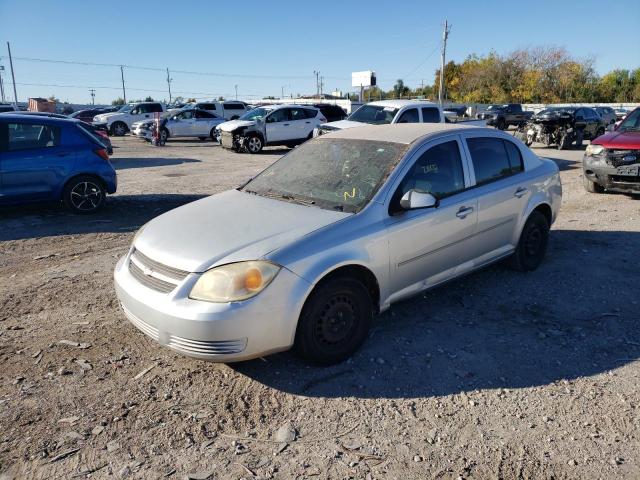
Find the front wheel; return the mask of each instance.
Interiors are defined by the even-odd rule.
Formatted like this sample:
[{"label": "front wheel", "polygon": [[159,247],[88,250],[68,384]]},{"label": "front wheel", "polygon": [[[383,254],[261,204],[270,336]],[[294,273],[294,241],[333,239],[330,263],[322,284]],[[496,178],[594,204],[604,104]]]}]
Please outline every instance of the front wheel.
[{"label": "front wheel", "polygon": [[128,128],[126,124],[122,122],[115,122],[111,125],[110,132],[112,136],[124,136],[128,130]]},{"label": "front wheel", "polygon": [[248,137],[246,141],[246,148],[249,154],[256,154],[261,151],[263,147],[263,143],[260,137],[256,135],[251,135],[253,136]]},{"label": "front wheel", "polygon": [[371,297],[366,287],[359,281],[352,278],[345,277],[332,279],[321,284],[315,289],[307,300],[300,316],[295,337],[295,348],[298,354],[313,364],[330,365],[344,361],[354,353],[364,341],[369,330],[373,314],[373,309]]},{"label": "front wheel", "polygon": [[63,200],[66,206],[75,213],[88,214],[96,212],[103,206],[106,195],[101,181],[92,176],[82,175],[71,180],[65,187],[63,191]]},{"label": "front wheel", "polygon": [[533,211],[527,220],[522,231],[516,250],[510,259],[511,266],[515,269],[521,271],[531,271],[538,268],[545,256],[548,243],[549,229],[549,225],[545,216],[540,211]]},{"label": "front wheel", "polygon": [[219,142],[219,136],[217,133],[215,128],[212,128],[210,132],[210,138],[215,142]]}]

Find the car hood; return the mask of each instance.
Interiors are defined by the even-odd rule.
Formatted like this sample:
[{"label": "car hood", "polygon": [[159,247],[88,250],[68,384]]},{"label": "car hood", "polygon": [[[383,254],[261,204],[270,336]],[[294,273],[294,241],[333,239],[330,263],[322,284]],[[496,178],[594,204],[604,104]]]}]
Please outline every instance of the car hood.
[{"label": "car hood", "polygon": [[640,131],[635,131],[619,132],[615,131],[613,132],[608,132],[602,135],[592,142],[604,146],[605,148],[624,149],[640,149]]},{"label": "car hood", "polygon": [[367,125],[366,123],[348,120],[339,120],[341,121],[329,122],[321,125],[320,128],[327,130],[339,130],[357,127],[361,127]]},{"label": "car hood", "polygon": [[235,190],[230,190],[188,204],[165,213],[147,223],[136,239],[134,247],[153,260],[172,267],[191,272],[202,272],[214,266],[239,261],[261,259],[271,252],[316,230],[354,214],[327,210],[281,201]]},{"label": "car hood", "polygon": [[113,112],[111,113],[101,114],[94,116],[93,122],[99,122],[106,121],[110,118],[117,117],[125,115],[125,114],[118,112]]},{"label": "car hood", "polygon": [[221,131],[231,132],[235,130],[240,127],[255,126],[257,122],[252,120],[231,120],[220,124],[218,127]]}]

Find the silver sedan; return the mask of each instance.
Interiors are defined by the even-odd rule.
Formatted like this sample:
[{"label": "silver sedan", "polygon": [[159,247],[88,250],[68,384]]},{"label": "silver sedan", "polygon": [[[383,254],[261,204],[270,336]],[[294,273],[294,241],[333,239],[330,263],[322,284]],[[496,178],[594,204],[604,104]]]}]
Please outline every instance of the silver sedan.
[{"label": "silver sedan", "polygon": [[[160,134],[163,142],[170,138],[189,137],[197,137],[202,140],[209,138],[217,140],[215,128],[227,120],[205,110],[191,108],[178,111],[166,116],[160,120]],[[148,141],[152,141],[156,120],[145,120],[133,124],[131,130],[133,134]]]},{"label": "silver sedan", "polygon": [[557,166],[552,161],[540,158],[514,137],[495,130],[443,124],[399,124],[348,129],[316,138],[291,151],[242,187],[199,200],[166,213],[148,222],[136,235],[130,250],[118,263],[115,270],[116,291],[126,315],[135,326],[161,344],[199,359],[226,362],[249,359],[292,348],[314,364],[332,364],[348,358],[365,340],[373,315],[389,308],[390,304],[507,257],[518,271],[534,270],[544,259],[550,227],[558,214],[562,192]]}]

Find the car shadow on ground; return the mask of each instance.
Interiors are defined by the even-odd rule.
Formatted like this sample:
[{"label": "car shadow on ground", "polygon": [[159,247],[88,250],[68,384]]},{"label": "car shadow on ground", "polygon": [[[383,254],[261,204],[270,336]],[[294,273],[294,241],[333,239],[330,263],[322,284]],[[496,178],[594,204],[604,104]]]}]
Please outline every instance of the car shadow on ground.
[{"label": "car shadow on ground", "polygon": [[138,157],[134,158],[121,157],[112,157],[110,160],[113,166],[117,170],[129,169],[180,165],[186,163],[199,163],[201,160],[186,158],[166,158],[158,157],[142,158]]},{"label": "car shadow on ground", "polygon": [[162,194],[142,194],[138,195],[121,195],[109,196],[103,209],[93,215],[84,215],[74,214],[62,206],[61,202],[15,206],[0,207],[0,241],[16,240],[49,236],[95,233],[124,233],[134,231],[151,219],[169,210],[204,197],[204,195]]},{"label": "car shadow on ground", "polygon": [[548,159],[554,161],[557,165],[560,171],[582,168],[582,162],[577,161],[558,158],[551,156],[543,154],[545,153],[535,152],[540,156]]},{"label": "car shadow on ground", "polygon": [[536,272],[518,273],[498,264],[396,305],[377,319],[364,346],[347,362],[327,368],[309,366],[288,352],[257,360],[231,365],[236,371],[268,386],[294,394],[315,397],[410,398],[445,395],[484,389],[516,389],[550,384],[605,373],[640,358],[640,327],[638,317],[637,273],[639,269],[640,232],[597,232],[553,230],[546,262]]}]

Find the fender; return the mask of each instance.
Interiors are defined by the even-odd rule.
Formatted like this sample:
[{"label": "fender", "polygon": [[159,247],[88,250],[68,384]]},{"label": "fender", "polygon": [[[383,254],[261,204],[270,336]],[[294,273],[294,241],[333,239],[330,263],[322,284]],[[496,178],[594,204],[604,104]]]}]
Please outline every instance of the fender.
[{"label": "fender", "polygon": [[556,220],[560,204],[562,193],[562,189],[558,171],[552,177],[543,182],[537,182],[533,183],[531,188],[532,192],[520,218],[514,234],[513,244],[517,246],[524,225],[532,212],[541,205],[545,205],[549,207],[551,211],[551,226]]}]

